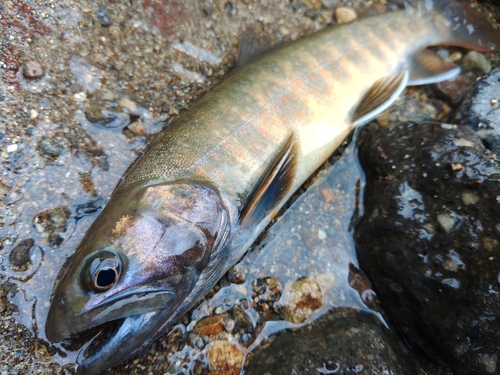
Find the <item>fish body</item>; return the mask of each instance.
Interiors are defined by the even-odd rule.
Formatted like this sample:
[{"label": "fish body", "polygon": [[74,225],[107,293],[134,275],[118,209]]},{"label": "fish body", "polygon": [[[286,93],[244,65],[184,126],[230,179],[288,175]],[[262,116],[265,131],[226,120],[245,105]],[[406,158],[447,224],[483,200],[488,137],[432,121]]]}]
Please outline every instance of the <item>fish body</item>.
[{"label": "fish body", "polygon": [[389,106],[407,85],[441,81],[458,73],[458,68],[423,48],[438,44],[454,44],[485,51],[499,48],[494,39],[499,36],[478,14],[463,2],[449,1],[447,6],[424,13],[421,9],[405,10],[370,17],[351,23],[328,28],[279,49],[236,71],[177,120],[162,135],[134,164],[116,188],[106,207],[91,227],[80,245],[63,267],[56,283],[46,326],[46,337],[54,343],[110,321],[120,321],[117,330],[93,354],[84,354],[89,342],[82,350],[78,365],[80,373],[94,373],[116,364],[139,351],[170,326],[211,289],[219,279],[245,252],[284,202],[332,153],[355,126],[368,122]]}]

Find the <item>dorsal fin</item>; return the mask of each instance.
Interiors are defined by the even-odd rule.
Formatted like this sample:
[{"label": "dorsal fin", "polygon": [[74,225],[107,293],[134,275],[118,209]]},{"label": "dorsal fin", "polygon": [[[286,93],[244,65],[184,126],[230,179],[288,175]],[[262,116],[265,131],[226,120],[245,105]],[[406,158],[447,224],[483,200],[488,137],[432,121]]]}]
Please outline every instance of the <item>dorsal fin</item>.
[{"label": "dorsal fin", "polygon": [[431,50],[425,49],[415,54],[410,61],[409,68],[410,75],[408,85],[422,85],[445,81],[454,77],[460,72],[460,68],[451,62],[445,60]]},{"label": "dorsal fin", "polygon": [[404,71],[396,75],[384,77],[376,81],[365,95],[361,101],[353,116],[353,125],[356,126],[365,124],[374,119],[392,104],[405,88],[408,82],[409,73],[406,69]]},{"label": "dorsal fin", "polygon": [[242,207],[240,215],[240,224],[245,224],[254,222],[264,217],[288,194],[292,186],[296,172],[297,162],[298,143],[295,139],[295,135],[293,133],[285,143],[277,156],[271,166],[257,185],[249,195],[244,206]]},{"label": "dorsal fin", "polygon": [[242,67],[250,64],[269,52],[274,50],[284,44],[283,43],[275,40],[269,34],[265,33],[255,25],[247,26],[247,27],[239,37],[239,49],[236,63],[236,67]]}]

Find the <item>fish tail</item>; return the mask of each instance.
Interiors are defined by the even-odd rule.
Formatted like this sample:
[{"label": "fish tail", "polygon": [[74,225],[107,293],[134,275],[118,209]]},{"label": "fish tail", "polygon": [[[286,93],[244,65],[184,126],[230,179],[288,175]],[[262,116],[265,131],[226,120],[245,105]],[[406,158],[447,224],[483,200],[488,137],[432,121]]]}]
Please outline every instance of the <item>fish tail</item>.
[{"label": "fish tail", "polygon": [[405,4],[408,11],[412,12],[417,11],[419,15],[424,16],[431,14],[436,21],[438,31],[444,39],[438,44],[458,46],[483,52],[496,50],[500,49],[500,30],[493,27],[479,10],[471,6],[470,1],[460,0],[421,0],[419,1],[406,1]]}]

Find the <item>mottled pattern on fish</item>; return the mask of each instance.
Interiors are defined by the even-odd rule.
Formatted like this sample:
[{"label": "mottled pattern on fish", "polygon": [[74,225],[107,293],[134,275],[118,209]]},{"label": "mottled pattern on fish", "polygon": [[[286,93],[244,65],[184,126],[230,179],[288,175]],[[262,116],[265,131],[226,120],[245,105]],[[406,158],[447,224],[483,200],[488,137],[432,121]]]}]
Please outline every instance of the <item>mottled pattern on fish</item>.
[{"label": "mottled pattern on fish", "polygon": [[238,71],[210,93],[169,129],[145,154],[129,173],[119,189],[124,189],[135,183],[153,179],[167,180],[188,179],[206,180],[231,195],[247,195],[256,176],[292,133],[296,132],[300,144],[299,169],[294,187],[298,187],[333,151],[351,129],[350,125],[353,112],[363,95],[376,79],[392,74],[401,68],[408,53],[437,42],[436,30],[429,19],[412,16],[403,10],[337,28],[327,29],[296,42]]}]

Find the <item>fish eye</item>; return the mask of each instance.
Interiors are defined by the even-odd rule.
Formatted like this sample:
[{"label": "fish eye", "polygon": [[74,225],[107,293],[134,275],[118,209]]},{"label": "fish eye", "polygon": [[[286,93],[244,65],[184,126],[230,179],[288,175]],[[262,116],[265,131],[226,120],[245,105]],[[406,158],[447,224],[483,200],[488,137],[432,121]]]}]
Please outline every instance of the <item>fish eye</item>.
[{"label": "fish eye", "polygon": [[116,283],[118,281],[121,274],[122,266],[120,259],[112,253],[106,253],[105,254],[95,258],[91,261],[85,276],[84,284],[91,290],[98,293],[106,291],[112,288]]}]

